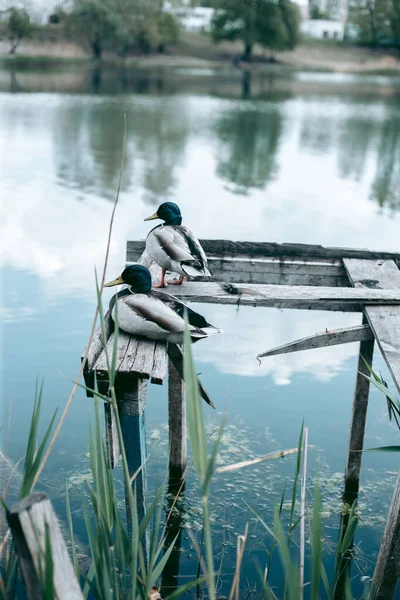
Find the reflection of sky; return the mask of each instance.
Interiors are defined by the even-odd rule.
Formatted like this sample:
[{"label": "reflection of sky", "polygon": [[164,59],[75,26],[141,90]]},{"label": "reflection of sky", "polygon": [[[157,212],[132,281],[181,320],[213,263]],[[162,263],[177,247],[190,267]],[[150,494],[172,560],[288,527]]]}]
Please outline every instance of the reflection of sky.
[{"label": "reflection of sky", "polygon": [[[393,117],[394,108],[382,100],[354,103],[336,98],[298,98],[280,103],[222,100],[200,97],[155,98],[147,97],[115,99],[40,95],[28,95],[1,96],[3,118],[1,122],[2,179],[4,196],[1,235],[2,244],[1,265],[38,275],[44,303],[51,305],[69,297],[94,302],[94,266],[101,267],[120,156],[119,140],[123,110],[128,114],[128,150],[123,185],[115,221],[108,276],[116,276],[124,264],[126,239],[144,239],[149,227],[142,219],[166,196],[179,202],[186,222],[201,237],[312,243],[394,250],[398,244],[398,217],[380,209],[369,199],[378,156],[379,142],[375,135],[383,121]],[[238,317],[232,307],[206,307],[210,320],[224,329],[225,334],[206,342],[198,358],[217,364],[222,371],[251,375],[272,373],[277,383],[289,383],[292,372],[308,372],[323,380],[340,371],[343,361],[357,351],[354,345],[264,360],[260,368],[254,358],[260,351],[318,331],[359,322],[360,316],[246,309]],[[253,161],[274,159],[274,167],[260,187],[261,164],[257,171],[257,184],[252,188],[251,163],[246,195],[232,193],[228,180],[218,178],[219,164],[231,161],[236,168],[223,170],[235,178],[237,165],[248,151],[254,152]],[[348,140],[348,131],[361,115],[372,131],[354,177],[341,177],[347,156],[350,166],[357,139]],[[10,291],[3,315],[8,321],[31,317],[36,306],[15,298],[21,290]],[[240,146],[243,130],[249,148]],[[259,115],[246,121],[246,114]]]}]

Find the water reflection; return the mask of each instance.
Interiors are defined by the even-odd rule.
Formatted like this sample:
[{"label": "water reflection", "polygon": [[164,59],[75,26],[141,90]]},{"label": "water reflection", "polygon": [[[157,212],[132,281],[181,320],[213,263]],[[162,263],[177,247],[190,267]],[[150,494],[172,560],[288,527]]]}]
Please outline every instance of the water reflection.
[{"label": "water reflection", "polygon": [[235,103],[231,110],[224,112],[216,123],[215,130],[220,142],[217,161],[217,175],[230,183],[229,189],[236,194],[245,194],[252,188],[264,188],[267,182],[277,175],[278,169],[276,155],[282,128],[282,115],[279,105],[258,108],[252,104],[239,105]]},{"label": "water reflection", "polygon": [[119,177],[121,162],[121,149],[123,134],[123,113],[127,114],[127,145],[122,183],[122,191],[141,185],[144,191],[143,198],[149,204],[159,204],[171,195],[176,185],[175,170],[183,160],[185,147],[189,132],[187,107],[179,101],[166,100],[156,104],[143,102],[133,104],[108,100],[100,103],[87,101],[66,103],[55,114],[53,131],[54,155],[57,165],[57,173],[62,183],[82,191],[93,192],[110,199],[114,199]]},{"label": "water reflection", "polygon": [[382,207],[387,207],[393,210],[398,210],[400,207],[400,118],[397,114],[395,117],[390,117],[386,119],[381,129],[376,173],[371,192],[371,197]]}]

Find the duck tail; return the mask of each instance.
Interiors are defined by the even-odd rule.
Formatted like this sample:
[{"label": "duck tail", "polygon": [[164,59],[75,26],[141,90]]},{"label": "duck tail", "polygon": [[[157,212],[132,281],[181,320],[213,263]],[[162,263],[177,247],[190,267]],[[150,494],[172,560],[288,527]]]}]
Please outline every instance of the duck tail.
[{"label": "duck tail", "polygon": [[189,276],[194,277],[203,277],[201,276],[211,277],[211,275],[207,267],[200,268],[196,267],[193,265],[185,264],[181,263],[181,267],[184,273]]}]

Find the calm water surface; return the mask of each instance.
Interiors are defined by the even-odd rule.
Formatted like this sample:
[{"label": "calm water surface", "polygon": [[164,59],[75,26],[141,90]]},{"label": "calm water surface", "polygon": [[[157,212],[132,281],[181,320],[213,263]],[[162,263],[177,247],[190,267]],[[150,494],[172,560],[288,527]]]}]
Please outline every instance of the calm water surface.
[{"label": "calm water surface", "polygon": [[[0,74],[1,218],[2,316],[2,422],[11,398],[13,402],[8,454],[14,462],[24,454],[36,378],[44,378],[43,427],[56,407],[63,408],[78,370],[95,307],[94,267],[101,268],[111,208],[119,174],[124,112],[128,123],[127,154],[107,276],[114,278],[124,266],[126,239],[143,239],[150,226],[142,221],[165,199],[179,203],[186,223],[202,238],[325,244],[399,251],[400,166],[400,129],[399,80],[384,78],[299,74],[287,78],[263,78],[243,87],[237,76],[180,70],[168,73],[60,73],[4,72]],[[360,323],[360,315],[245,308],[206,305],[198,308],[225,332],[194,347],[198,370],[217,407],[217,414],[204,407],[210,430],[218,424],[224,411],[229,413],[219,464],[227,464],[296,445],[303,417],[310,430],[310,500],[312,478],[321,477],[327,549],[337,535],[339,500],[346,453],[357,352],[357,344],[270,358],[259,366],[254,356],[266,349],[318,331]],[[246,506],[245,501],[270,522],[272,509],[294,469],[293,457],[215,478],[211,500],[217,560],[221,562],[221,595],[227,595],[235,558],[236,536],[249,522],[250,536],[245,562],[241,596],[245,598],[268,561],[261,540],[268,540]],[[43,489],[49,493],[61,517],[65,515],[63,495],[66,481],[71,491],[76,531],[84,549],[85,540],[81,509],[81,482],[88,472],[88,426],[93,414],[93,403],[79,391],[43,476]],[[358,559],[352,586],[359,598],[364,588],[361,577],[372,573],[398,466],[396,455],[367,454],[363,460],[360,526],[357,535]],[[167,387],[149,386],[147,422],[150,491],[165,478],[167,463]],[[199,540],[201,521],[194,476],[186,485],[182,523],[183,531],[180,573],[183,581],[197,571],[197,559],[188,535],[189,528]],[[398,443],[398,431],[388,422],[384,398],[373,391],[365,439],[368,447]],[[389,377],[379,354],[374,365]],[[272,583],[279,583],[279,573],[272,575]]]}]

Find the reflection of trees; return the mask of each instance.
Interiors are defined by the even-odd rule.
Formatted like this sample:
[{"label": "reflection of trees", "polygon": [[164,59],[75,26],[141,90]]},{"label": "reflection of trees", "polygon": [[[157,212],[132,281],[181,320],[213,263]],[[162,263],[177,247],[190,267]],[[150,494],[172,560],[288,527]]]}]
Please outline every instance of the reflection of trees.
[{"label": "reflection of trees", "polygon": [[273,106],[267,111],[250,106],[242,105],[224,113],[216,123],[216,132],[221,142],[217,158],[217,174],[222,178],[234,184],[233,192],[245,194],[251,188],[263,188],[267,182],[273,178],[277,172],[276,154],[282,127],[282,117],[279,107]]},{"label": "reflection of trees", "polygon": [[338,158],[340,175],[344,178],[352,178],[359,181],[363,175],[367,154],[372,136],[375,134],[375,125],[371,120],[364,117],[357,117],[353,116],[345,122],[342,135],[339,142]]},{"label": "reflection of trees", "polygon": [[170,196],[176,184],[175,168],[182,160],[189,132],[189,122],[185,104],[176,98],[163,98],[152,104],[146,104],[142,109],[140,114],[136,114],[135,135],[138,150],[144,161],[143,187],[146,191],[145,200],[151,204],[158,205]]},{"label": "reflection of trees", "polygon": [[127,115],[127,147],[122,185],[122,189],[128,189],[132,178],[134,160],[139,162],[135,171],[135,184],[144,188],[150,201],[155,204],[170,195],[175,184],[174,168],[181,161],[188,133],[188,119],[185,111],[178,101],[170,99],[157,100],[149,99],[131,102],[124,99],[111,99],[103,97],[95,100],[82,99],[63,102],[58,110],[54,127],[55,157],[58,175],[67,185],[99,194],[108,198],[114,197],[118,182],[121,159],[123,133],[124,111]]},{"label": "reflection of trees", "polygon": [[400,121],[397,115],[393,115],[385,121],[381,129],[380,140],[378,148],[377,167],[375,178],[372,186],[371,193],[372,199],[376,200],[381,207],[387,206],[393,209],[400,209]]}]

